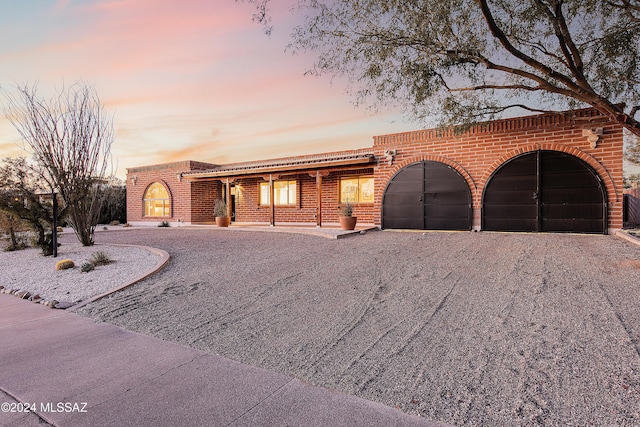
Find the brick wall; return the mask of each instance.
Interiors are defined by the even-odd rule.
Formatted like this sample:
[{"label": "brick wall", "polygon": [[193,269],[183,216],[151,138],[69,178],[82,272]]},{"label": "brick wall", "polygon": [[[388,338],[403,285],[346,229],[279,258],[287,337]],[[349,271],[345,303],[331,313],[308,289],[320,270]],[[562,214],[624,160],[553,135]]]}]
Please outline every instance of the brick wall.
[{"label": "brick wall", "polygon": [[[376,167],[358,170],[336,169],[322,171],[329,174],[323,177],[322,202],[323,225],[337,223],[339,214],[339,184],[340,176],[373,174],[375,179],[375,199],[373,204],[356,205],[354,211],[360,223],[381,225],[382,201],[386,187],[395,174],[408,165],[421,161],[439,161],[456,169],[466,180],[472,193],[474,229],[479,229],[481,222],[481,201],[485,186],[491,176],[501,165],[520,154],[541,150],[553,150],[568,153],[579,158],[591,166],[599,176],[606,190],[608,201],[608,229],[618,229],[622,227],[623,196],[622,191],[622,127],[608,122],[591,110],[580,110],[572,117],[560,115],[541,115],[502,120],[476,126],[465,132],[457,133],[450,130],[424,130],[374,137],[373,151],[378,161]],[[128,222],[213,222],[213,204],[215,199],[221,197],[223,185],[220,180],[192,181],[180,177],[180,172],[211,169],[215,165],[189,161],[128,169],[127,181]],[[275,223],[316,223],[317,201],[316,178],[305,171],[289,174],[281,174],[281,179],[295,179],[299,185],[296,206],[275,206]],[[261,176],[235,178],[236,196],[236,221],[266,223],[270,221],[270,207],[259,205],[259,183],[264,181]],[[156,181],[162,182],[170,191],[172,199],[172,213],[170,218],[143,218],[142,198],[147,186]],[[591,147],[582,129],[602,127],[605,131],[595,149]],[[385,150],[396,150],[397,154],[389,165],[386,159]]]},{"label": "brick wall", "polygon": [[[604,184],[608,196],[609,229],[618,229],[622,227],[622,146],[623,142],[622,127],[599,118],[593,110],[578,111],[576,120],[560,115],[538,115],[497,121],[475,127],[466,132],[458,134],[452,131],[425,130],[374,137],[374,154],[381,160],[375,171],[375,224],[381,224],[381,210],[384,191],[391,178],[404,167],[423,160],[443,162],[456,169],[466,180],[471,190],[473,202],[473,227],[479,230],[481,222],[481,201],[485,185],[498,167],[517,155],[538,150],[554,150],[569,153],[583,160],[595,170]],[[582,135],[582,130],[602,126],[605,132],[595,148],[591,148],[587,138]],[[384,152],[393,149],[398,151],[391,165],[385,161]]]},{"label": "brick wall", "polygon": [[[192,209],[188,201],[192,199],[192,183],[181,177],[181,172],[193,170],[204,170],[215,166],[207,163],[189,161],[183,161],[158,165],[154,165],[127,169],[127,177],[126,181],[127,191],[127,223],[159,223],[163,221],[167,221],[175,225],[181,223],[192,223]],[[146,189],[154,182],[161,182],[169,192],[171,200],[171,214],[167,217],[150,217],[144,216],[143,200]],[[200,213],[196,211],[196,219]]]},{"label": "brick wall", "polygon": [[[317,198],[316,178],[308,173],[292,175],[281,175],[280,180],[295,180],[297,184],[297,200],[295,206],[275,206],[275,223],[303,223],[316,224]],[[235,203],[236,214],[235,221],[240,222],[270,222],[270,207],[259,204],[259,187],[261,182],[268,182],[261,177],[255,178],[242,178],[235,181],[236,194]],[[373,174],[373,169],[363,169],[355,171],[333,171],[322,178],[322,222],[327,224],[338,223],[339,211],[339,182],[340,176],[352,176],[360,174]],[[360,223],[373,223],[375,215],[372,204],[355,206],[354,213]]]}]

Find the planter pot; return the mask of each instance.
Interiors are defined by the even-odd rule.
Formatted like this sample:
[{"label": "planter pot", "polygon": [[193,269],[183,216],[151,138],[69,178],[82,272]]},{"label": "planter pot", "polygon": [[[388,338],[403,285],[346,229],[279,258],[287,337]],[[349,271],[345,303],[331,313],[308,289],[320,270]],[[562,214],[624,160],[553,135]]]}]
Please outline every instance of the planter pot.
[{"label": "planter pot", "polygon": [[230,217],[215,217],[216,225],[219,227],[227,227],[230,225],[231,219]]},{"label": "planter pot", "polygon": [[339,218],[341,230],[354,230],[356,225],[357,219],[357,217],[353,216],[340,216]]}]

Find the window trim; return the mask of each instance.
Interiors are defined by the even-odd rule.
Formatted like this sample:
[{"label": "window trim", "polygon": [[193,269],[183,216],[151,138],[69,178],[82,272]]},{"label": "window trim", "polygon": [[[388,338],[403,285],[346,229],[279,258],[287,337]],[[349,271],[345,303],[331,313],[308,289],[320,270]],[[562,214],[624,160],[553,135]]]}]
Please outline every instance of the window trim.
[{"label": "window trim", "polygon": [[[277,200],[274,202],[274,206],[281,207],[297,207],[298,203],[299,196],[298,191],[299,187],[297,179],[279,179],[272,181],[274,187],[276,182],[287,182],[287,196],[291,195],[291,190],[289,189],[290,183],[294,183],[295,187],[294,196],[294,201],[289,203],[285,204],[278,203],[277,198],[275,196],[275,186],[274,188],[274,198]],[[259,182],[258,189],[258,206],[271,206],[270,198],[271,192],[268,193],[269,200],[265,203],[262,197],[263,192],[262,191],[264,185],[268,190],[269,188],[270,181],[263,181]]]},{"label": "window trim", "polygon": [[[143,194],[142,201],[143,217],[148,218],[170,218],[172,215],[172,199],[171,194],[167,185],[160,181],[154,181],[148,185]],[[146,197],[148,193],[152,186],[156,185],[156,184],[161,186],[165,190],[167,194],[167,198],[154,198]],[[158,201],[162,201],[162,215],[150,215],[146,213],[152,209],[148,209],[150,202],[156,202]]]},{"label": "window trim", "polygon": [[[339,177],[338,190],[338,200],[340,204],[349,203],[359,205],[370,205],[375,203],[375,179],[373,174],[364,174],[360,175],[344,175]],[[345,200],[343,199],[343,195],[342,184],[343,180],[352,180],[356,179],[358,183],[357,186],[357,200],[353,201]],[[373,194],[373,200],[369,201],[362,201],[362,185],[359,181],[364,178],[373,180],[374,189]]]}]

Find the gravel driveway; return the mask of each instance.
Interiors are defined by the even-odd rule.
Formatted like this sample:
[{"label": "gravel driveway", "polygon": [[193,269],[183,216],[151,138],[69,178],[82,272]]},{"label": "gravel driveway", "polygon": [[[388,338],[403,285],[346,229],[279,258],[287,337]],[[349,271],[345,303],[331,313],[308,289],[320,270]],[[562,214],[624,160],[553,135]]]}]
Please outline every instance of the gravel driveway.
[{"label": "gravel driveway", "polygon": [[84,308],[81,314],[153,336],[205,350],[394,407],[438,421],[460,425],[640,425],[640,247],[612,236],[549,234],[371,232],[341,240],[302,235],[207,229],[157,229],[98,233],[97,242],[137,243],[167,250],[173,258],[162,272],[128,289]]}]

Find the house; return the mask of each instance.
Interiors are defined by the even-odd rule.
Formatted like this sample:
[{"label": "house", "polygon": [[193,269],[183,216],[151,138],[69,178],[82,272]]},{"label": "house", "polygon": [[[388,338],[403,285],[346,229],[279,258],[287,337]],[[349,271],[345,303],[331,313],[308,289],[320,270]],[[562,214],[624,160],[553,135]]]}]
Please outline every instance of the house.
[{"label": "house", "polygon": [[330,226],[337,224],[340,205],[352,202],[359,222],[391,229],[477,230],[604,233],[622,228],[623,188],[623,127],[609,120],[592,108],[561,114],[542,114],[483,123],[461,132],[451,129],[430,129],[374,137],[371,148],[221,165],[187,161],[131,168],[127,170],[127,221],[132,224],[158,224],[161,220],[176,224],[213,224],[213,203],[218,198],[227,199],[234,222],[247,224]]}]

